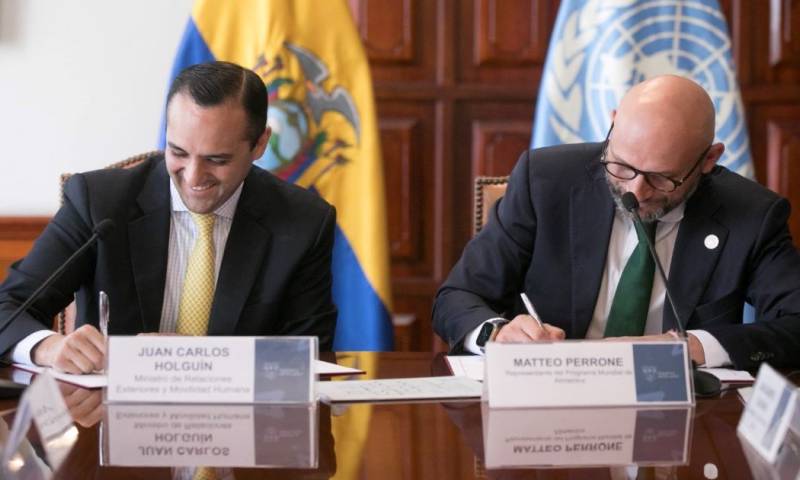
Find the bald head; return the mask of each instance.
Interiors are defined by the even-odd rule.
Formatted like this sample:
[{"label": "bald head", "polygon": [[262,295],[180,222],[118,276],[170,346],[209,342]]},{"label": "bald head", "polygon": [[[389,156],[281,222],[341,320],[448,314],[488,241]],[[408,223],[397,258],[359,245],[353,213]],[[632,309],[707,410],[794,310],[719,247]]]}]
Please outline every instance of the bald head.
[{"label": "bald head", "polygon": [[[705,148],[713,142],[715,129],[715,114],[712,100],[702,87],[690,79],[672,75],[665,75],[648,80],[634,86],[623,98],[614,116],[614,127],[615,147],[625,150],[624,155],[632,155],[636,152],[645,152],[653,161],[666,157],[694,158]],[[655,169],[657,164],[648,167]]]},{"label": "bald head", "polygon": [[708,94],[696,83],[689,79],[671,75],[665,75],[648,80],[633,87],[623,98],[618,108],[612,115],[614,125],[605,153],[606,160],[630,166],[640,172],[656,173],[673,181],[676,190],[658,190],[641,175],[631,179],[607,177],[613,194],[617,198],[625,192],[633,192],[639,201],[641,217],[655,220],[687,199],[699,183],[701,175],[710,172],[724,151],[722,143],[712,144],[715,133],[715,115],[713,103]]}]

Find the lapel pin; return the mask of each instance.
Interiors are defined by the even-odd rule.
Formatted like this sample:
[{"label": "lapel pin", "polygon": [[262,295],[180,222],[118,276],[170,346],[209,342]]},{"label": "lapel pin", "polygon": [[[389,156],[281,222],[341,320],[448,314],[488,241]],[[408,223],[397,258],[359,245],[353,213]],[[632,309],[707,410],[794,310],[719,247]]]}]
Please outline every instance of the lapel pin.
[{"label": "lapel pin", "polygon": [[713,250],[717,248],[719,244],[719,237],[713,234],[710,234],[705,237],[704,242],[705,247],[710,250]]}]

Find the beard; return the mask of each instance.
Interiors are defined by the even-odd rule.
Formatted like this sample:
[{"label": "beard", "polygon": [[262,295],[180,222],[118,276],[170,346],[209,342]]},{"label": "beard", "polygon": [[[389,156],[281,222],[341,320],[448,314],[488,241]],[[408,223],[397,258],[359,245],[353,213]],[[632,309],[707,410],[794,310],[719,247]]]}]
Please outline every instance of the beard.
[{"label": "beard", "polygon": [[[640,218],[645,223],[649,223],[657,221],[676,207],[688,199],[694,192],[700,183],[695,181],[691,188],[687,189],[685,194],[671,198],[665,194],[658,207],[651,211],[644,213],[640,210]],[[612,197],[618,210],[629,218],[633,218],[631,212],[627,211],[624,206],[621,199],[623,194],[627,192],[620,187],[620,186],[612,182],[606,174],[605,179]]]}]

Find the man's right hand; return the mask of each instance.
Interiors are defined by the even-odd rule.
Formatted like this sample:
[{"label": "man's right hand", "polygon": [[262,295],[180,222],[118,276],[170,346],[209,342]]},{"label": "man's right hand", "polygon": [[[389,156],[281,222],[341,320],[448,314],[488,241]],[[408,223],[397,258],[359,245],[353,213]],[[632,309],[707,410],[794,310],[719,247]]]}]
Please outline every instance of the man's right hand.
[{"label": "man's right hand", "polygon": [[502,327],[495,338],[495,341],[502,342],[528,342],[540,340],[546,340],[550,341],[557,340],[562,340],[566,337],[564,330],[549,324],[543,323],[541,327],[538,322],[532,317],[526,314],[518,315],[507,324]]},{"label": "man's right hand", "polygon": [[97,329],[90,325],[85,325],[66,336],[59,334],[52,335],[44,339],[35,346],[31,353],[31,358],[36,365],[52,367],[59,371],[76,374],[90,373],[104,368],[106,349],[105,340],[103,336]]}]

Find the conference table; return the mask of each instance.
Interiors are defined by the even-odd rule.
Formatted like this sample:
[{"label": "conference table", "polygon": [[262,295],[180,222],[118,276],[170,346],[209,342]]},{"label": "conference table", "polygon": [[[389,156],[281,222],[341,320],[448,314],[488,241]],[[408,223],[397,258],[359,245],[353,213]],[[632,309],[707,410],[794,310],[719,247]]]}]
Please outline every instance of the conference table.
[{"label": "conference table", "polygon": [[[661,465],[651,463],[639,466],[536,466],[528,468],[490,469],[486,467],[484,434],[486,409],[478,400],[465,401],[324,405],[302,410],[299,417],[284,410],[256,410],[256,429],[270,433],[260,436],[255,448],[264,447],[259,442],[267,441],[270,445],[264,455],[273,468],[230,468],[219,471],[221,478],[247,479],[252,478],[478,479],[487,478],[585,479],[650,478],[759,478],[754,473],[735,430],[744,404],[735,390],[727,390],[716,398],[698,400],[695,407],[688,410],[687,458]],[[110,423],[111,419],[130,418],[115,412],[115,405],[103,405],[101,389],[86,389],[59,382],[59,387],[77,426],[77,439],[53,479],[179,479],[188,467],[171,465],[143,466],[141,452],[113,450],[113,445],[134,435],[131,422]],[[321,359],[359,368],[367,372],[352,379],[424,377],[450,374],[444,355],[424,352],[344,352],[321,355]],[[300,440],[311,448],[296,448],[297,439],[280,438],[271,422],[300,417],[300,425],[312,419],[311,436]],[[0,400],[1,420],[11,426],[18,400]],[[221,407],[199,405],[187,406],[164,406],[184,413]],[[27,434],[33,451],[43,457],[36,432]],[[242,433],[241,448],[252,448],[252,432]],[[0,377],[9,378],[15,373],[11,367],[0,369]],[[232,415],[242,406],[224,406],[224,411]],[[309,455],[314,460],[306,465],[298,465],[297,461]],[[290,452],[281,458],[276,450]],[[138,465],[128,464],[134,456]],[[280,458],[289,460],[282,467]]]}]

